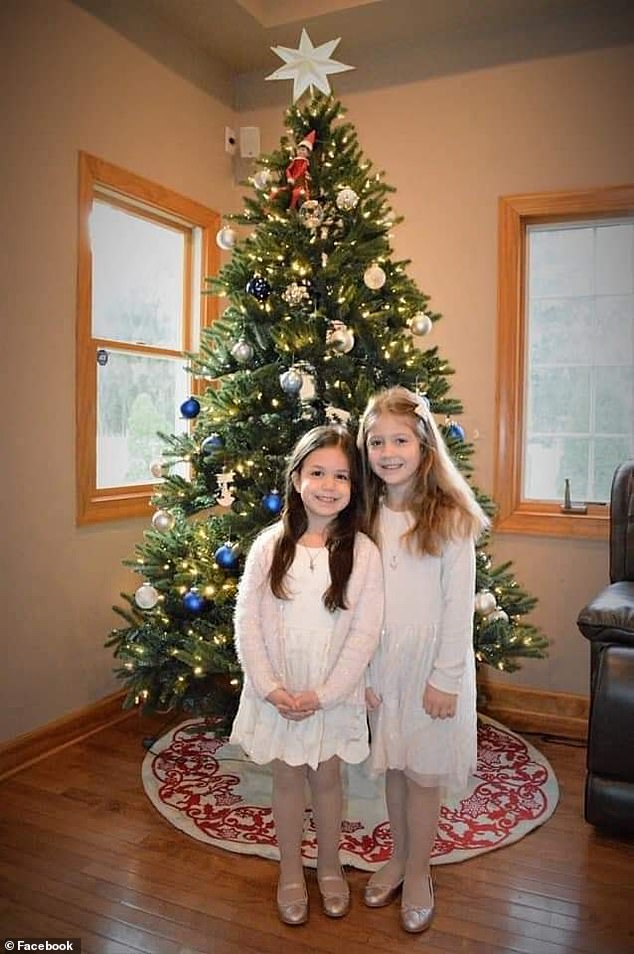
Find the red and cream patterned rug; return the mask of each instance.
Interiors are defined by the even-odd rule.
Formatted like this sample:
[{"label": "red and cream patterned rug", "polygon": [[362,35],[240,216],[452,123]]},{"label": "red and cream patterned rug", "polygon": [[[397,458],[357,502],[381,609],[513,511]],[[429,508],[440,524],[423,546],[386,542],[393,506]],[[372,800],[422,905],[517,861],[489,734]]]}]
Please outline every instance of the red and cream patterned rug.
[{"label": "red and cream patterned rug", "polygon": [[[271,771],[246,759],[240,749],[205,733],[202,722],[184,722],[153,743],[143,762],[142,773],[144,788],[151,802],[170,823],[189,836],[227,850],[275,859],[279,858],[271,809]],[[529,743],[499,723],[480,715],[478,721],[478,764],[467,793],[460,799],[444,801],[431,863],[440,864],[458,862],[517,841],[552,816],[559,798],[558,782],[548,761]],[[391,844],[381,780],[371,778],[361,766],[348,766],[344,772],[346,807],[342,829],[341,863],[372,872],[389,857]],[[303,849],[305,865],[315,866],[316,846],[311,811],[306,809]]]}]

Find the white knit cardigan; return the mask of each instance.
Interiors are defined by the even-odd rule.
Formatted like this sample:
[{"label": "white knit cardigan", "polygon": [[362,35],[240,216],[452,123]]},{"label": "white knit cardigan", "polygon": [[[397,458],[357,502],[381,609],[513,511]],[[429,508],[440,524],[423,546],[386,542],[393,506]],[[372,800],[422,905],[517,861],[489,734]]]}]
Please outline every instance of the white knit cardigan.
[{"label": "white knit cardigan", "polygon": [[[324,710],[342,703],[363,704],[366,668],[378,644],[383,620],[384,592],[380,551],[366,535],[357,533],[355,543],[353,569],[347,585],[346,598],[348,609],[338,610],[330,647],[328,674],[322,685],[314,688]],[[270,588],[269,573],[275,541],[282,528],[279,523],[262,532],[255,540],[248,554],[237,597],[234,626],[236,651],[246,678],[243,691],[265,698],[274,690],[283,686],[283,606],[285,601],[274,596]]]}]

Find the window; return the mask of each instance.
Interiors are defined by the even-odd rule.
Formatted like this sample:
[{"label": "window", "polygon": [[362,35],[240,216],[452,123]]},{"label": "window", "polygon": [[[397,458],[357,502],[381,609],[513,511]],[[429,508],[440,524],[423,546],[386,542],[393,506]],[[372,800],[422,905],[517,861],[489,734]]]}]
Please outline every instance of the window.
[{"label": "window", "polygon": [[[500,200],[499,223],[498,423],[495,494],[499,505],[498,530],[568,536],[601,537],[608,535],[610,481],[617,464],[634,454],[634,185],[577,192],[505,197]],[[565,506],[566,480],[572,506]]]},{"label": "window", "polygon": [[178,410],[192,385],[184,366],[183,352],[195,349],[200,328],[212,321],[213,298],[202,295],[203,278],[218,271],[218,254],[214,238],[220,221],[217,214],[194,202],[89,155],[80,153],[77,361],[77,518],[79,524],[146,514],[154,482],[149,466],[159,457],[163,445],[156,432],[173,432],[183,427]]}]

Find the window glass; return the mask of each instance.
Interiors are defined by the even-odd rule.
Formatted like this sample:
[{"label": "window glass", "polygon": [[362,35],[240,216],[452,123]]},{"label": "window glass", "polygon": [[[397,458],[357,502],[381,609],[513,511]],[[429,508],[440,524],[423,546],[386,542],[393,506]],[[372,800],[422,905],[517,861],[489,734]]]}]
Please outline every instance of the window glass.
[{"label": "window glass", "polygon": [[146,484],[152,479],[149,468],[151,463],[160,457],[165,443],[157,436],[157,432],[174,433],[183,429],[178,409],[187,396],[188,379],[181,360],[101,349],[98,367],[97,430],[97,488],[116,487],[135,484]]},{"label": "window glass", "polygon": [[[182,402],[203,385],[185,370],[187,354],[195,350],[202,330],[210,325],[216,314],[216,300],[202,292],[205,278],[218,274],[219,250],[214,238],[220,226],[219,214],[192,199],[89,154],[79,152],[78,266],[77,270],[76,435],[77,523],[82,524],[149,515],[147,509],[162,469],[165,444],[157,435],[187,431],[190,423],[179,416]],[[170,473],[187,478],[188,463],[170,464]]]},{"label": "window glass", "polygon": [[92,330],[94,337],[177,349],[181,347],[182,335],[185,252],[185,237],[183,232],[153,221],[103,201],[94,201],[92,209],[90,227],[92,250]]},{"label": "window glass", "polygon": [[634,219],[626,220],[598,220],[594,222],[529,225],[527,229],[526,353],[522,495],[523,500],[562,501],[566,478],[570,481],[573,499],[604,504],[609,499],[612,476],[617,465],[634,453]]}]

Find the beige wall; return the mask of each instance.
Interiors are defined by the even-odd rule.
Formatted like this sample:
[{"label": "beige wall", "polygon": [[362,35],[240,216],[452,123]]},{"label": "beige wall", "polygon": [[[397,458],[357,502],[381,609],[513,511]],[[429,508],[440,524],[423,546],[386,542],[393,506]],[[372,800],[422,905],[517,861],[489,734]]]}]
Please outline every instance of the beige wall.
[{"label": "beige wall", "polygon": [[[231,113],[225,88],[205,93],[66,0],[8,0],[0,8],[2,116],[2,287],[3,487],[2,493],[3,565],[1,576],[5,653],[1,670],[2,715],[0,741],[28,731],[98,699],[117,688],[103,640],[116,621],[109,607],[135,581],[121,566],[147,525],[142,521],[77,530],[74,521],[74,355],[77,149],[84,149],[223,211],[236,204],[231,165],[223,151],[224,124],[261,125],[265,151],[276,147],[281,129],[281,106]],[[397,188],[393,205],[407,217],[394,236],[397,255],[412,259],[411,273],[447,318],[434,328],[433,338],[456,369],[455,392],[465,402],[468,435],[479,429],[478,481],[490,489],[493,469],[496,293],[496,201],[499,194],[633,181],[634,132],[631,125],[632,48],[533,61],[365,92],[353,89],[344,98],[366,154]],[[607,578],[607,545],[515,536],[496,539],[495,556],[514,559],[519,579],[541,600],[533,617],[552,637],[551,659],[527,666],[515,679],[530,686],[585,693],[588,652],[574,625],[578,609]]]},{"label": "beige wall", "polygon": [[2,456],[2,553],[3,661],[0,671],[2,708],[0,739],[12,738],[103,697],[118,688],[112,675],[113,659],[102,643],[117,620],[110,607],[134,579],[120,564],[130,555],[146,524],[142,520],[78,530],[74,518],[74,400],[77,150],[83,149],[223,212],[235,201],[230,163],[224,152],[224,125],[233,124],[234,114],[220,99],[181,79],[88,14],[63,0],[5,0],[0,11],[2,115],[1,278],[3,423]]},{"label": "beige wall", "polygon": [[[478,432],[476,474],[478,485],[492,491],[495,421],[497,200],[500,195],[634,182],[634,126],[632,122],[632,90],[634,86],[634,50],[632,46],[544,59],[365,90],[362,69],[340,78],[337,89],[347,84],[346,95],[340,94],[365,154],[397,189],[392,204],[406,219],[394,232],[396,256],[411,259],[410,274],[432,297],[432,305],[445,316],[427,342],[437,344],[456,371],[452,390],[465,404],[464,422],[469,438]],[[519,581],[540,600],[532,618],[552,639],[549,660],[527,662],[519,674],[495,677],[550,691],[587,692],[588,650],[575,625],[578,611],[608,580],[607,543],[498,534],[492,551],[497,561],[513,560]],[[246,78],[240,90],[241,124],[261,125],[264,151],[276,147],[281,127],[281,105],[249,109],[247,104],[263,102],[257,78]],[[265,85],[269,104],[273,94]]]}]

